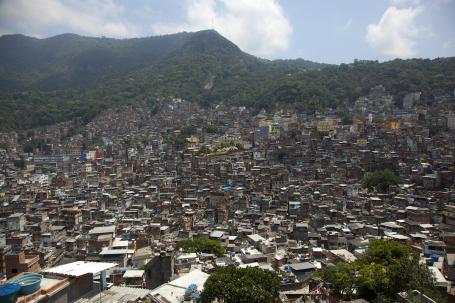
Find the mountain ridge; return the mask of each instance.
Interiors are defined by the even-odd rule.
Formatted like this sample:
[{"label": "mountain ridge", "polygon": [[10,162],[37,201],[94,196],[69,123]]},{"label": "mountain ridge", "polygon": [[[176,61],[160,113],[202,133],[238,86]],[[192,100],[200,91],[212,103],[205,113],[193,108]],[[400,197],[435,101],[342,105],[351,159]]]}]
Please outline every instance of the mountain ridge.
[{"label": "mountain ridge", "polygon": [[[73,88],[84,89],[112,78],[131,72],[146,65],[150,65],[171,55],[175,52],[218,52],[218,55],[233,53],[244,54],[236,45],[213,30],[206,30],[195,32],[185,32],[166,35],[123,39],[90,37],[67,33],[41,39],[19,34],[0,36],[0,90],[5,91],[38,90],[48,91]],[[249,55],[251,60],[254,56]]]},{"label": "mountain ridge", "polygon": [[[303,60],[267,60],[247,54],[230,41],[213,30],[191,33],[182,33],[164,36],[131,39],[91,38],[75,35],[62,35],[51,39],[51,46],[34,48],[34,43],[20,49],[16,45],[9,51],[11,58],[5,55],[8,44],[0,37],[0,130],[10,130],[25,129],[52,124],[77,118],[88,121],[105,109],[127,105],[154,106],[158,98],[171,96],[178,97],[207,106],[220,103],[270,109],[291,106],[310,113],[328,108],[339,108],[346,111],[358,97],[366,95],[372,87],[382,84],[395,99],[398,106],[406,92],[422,91],[422,102],[430,103],[439,95],[452,94],[455,84],[455,58],[393,60],[381,63],[374,61],[356,61],[350,64],[330,65]],[[19,36],[20,41],[31,41],[26,38]]]}]

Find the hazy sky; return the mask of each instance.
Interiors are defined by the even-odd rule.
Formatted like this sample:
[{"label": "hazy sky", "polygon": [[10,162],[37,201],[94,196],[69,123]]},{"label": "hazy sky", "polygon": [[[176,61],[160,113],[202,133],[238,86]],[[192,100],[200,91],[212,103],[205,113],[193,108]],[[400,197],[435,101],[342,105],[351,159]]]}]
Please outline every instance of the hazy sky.
[{"label": "hazy sky", "polygon": [[38,37],[46,37],[69,32],[91,36],[101,36],[121,38],[138,37],[213,28],[236,44],[244,51],[264,58],[302,58],[315,61],[331,63],[352,62],[354,58],[362,59],[387,60],[395,58],[455,56],[455,0],[186,0],[0,0],[0,34],[21,33]]}]

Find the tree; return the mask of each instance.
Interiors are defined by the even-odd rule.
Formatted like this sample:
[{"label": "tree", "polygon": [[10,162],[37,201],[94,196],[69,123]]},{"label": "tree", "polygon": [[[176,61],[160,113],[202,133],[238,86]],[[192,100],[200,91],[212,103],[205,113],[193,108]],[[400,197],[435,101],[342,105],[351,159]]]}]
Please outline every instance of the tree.
[{"label": "tree", "polygon": [[321,274],[322,279],[330,285],[330,289],[333,294],[341,298],[351,300],[356,289],[355,270],[354,266],[351,263],[342,262],[334,266],[328,266]]},{"label": "tree", "polygon": [[342,122],[343,125],[351,125],[353,122],[353,116],[347,112],[345,111],[344,113],[343,111],[340,115]]},{"label": "tree", "polygon": [[175,138],[174,143],[175,146],[176,144],[176,147],[181,148],[187,143],[186,137],[183,135],[179,135]]},{"label": "tree", "polygon": [[25,168],[25,160],[22,158],[17,159],[13,160],[13,165],[18,168],[23,169]]},{"label": "tree", "polygon": [[233,266],[228,266],[216,270],[207,280],[204,285],[204,289],[201,295],[201,303],[207,303],[216,301],[222,303],[239,303],[243,302],[254,303],[267,303],[272,302],[277,298],[281,283],[278,275],[274,272],[267,270],[252,267],[242,268],[237,268]]},{"label": "tree", "polygon": [[181,248],[184,252],[191,253],[198,252],[214,254],[219,257],[223,256],[225,252],[224,247],[217,241],[204,238],[200,237],[196,237],[191,240],[185,240],[177,242],[177,248]]},{"label": "tree", "polygon": [[196,130],[194,126],[192,125],[187,125],[181,129],[181,135],[188,136],[190,136],[194,134]]},{"label": "tree", "polygon": [[206,128],[206,132],[210,134],[221,134],[223,133],[222,129],[218,126],[214,124],[210,123],[209,123]]},{"label": "tree", "polygon": [[384,266],[389,280],[389,284],[387,288],[380,292],[385,294],[388,297],[394,297],[398,292],[412,290],[416,289],[432,297],[437,298],[436,293],[432,291],[435,288],[434,283],[434,279],[432,274],[425,265],[419,263],[420,259],[419,256],[411,251],[409,246],[392,241],[375,240],[370,243],[369,247],[365,253],[360,259],[360,263],[367,264],[378,264]]},{"label": "tree", "polygon": [[209,153],[211,152],[210,148],[209,148],[205,145],[203,145],[199,148],[198,153],[200,154],[204,154],[204,155]]},{"label": "tree", "polygon": [[384,122],[384,117],[380,116],[376,116],[374,117],[372,122],[376,124],[383,124]]},{"label": "tree", "polygon": [[362,298],[374,302],[395,302],[397,294],[404,291],[418,290],[432,298],[438,302],[445,302],[435,290],[434,277],[427,267],[419,262],[419,256],[411,251],[409,246],[392,241],[374,240],[369,242],[369,247],[359,259],[352,263],[341,262],[333,266],[327,267],[320,275],[333,295],[342,299]]},{"label": "tree", "polygon": [[[102,67],[90,77],[80,78],[81,73],[77,73],[62,82],[53,79],[59,76],[50,71],[43,71],[12,73],[14,80],[3,83],[5,88],[0,94],[0,130],[22,130],[70,120],[75,118],[87,122],[103,110],[109,108],[121,108],[127,105],[139,106],[143,103],[149,109],[151,114],[157,113],[161,107],[155,106],[158,98],[169,96],[183,97],[187,100],[198,102],[205,106],[221,103],[228,105],[240,105],[271,110],[282,105],[292,105],[310,114],[354,100],[365,94],[377,84],[383,84],[398,103],[406,93],[418,90],[422,92],[421,100],[432,104],[434,96],[452,93],[455,82],[455,58],[450,58],[397,60],[381,63],[370,61],[363,61],[354,64],[330,65],[307,62],[303,64],[297,60],[280,60],[269,63],[243,53],[234,47],[226,47],[221,36],[222,43],[211,43],[210,47],[189,47],[197,43],[200,37],[196,37],[182,49],[163,57],[159,64],[151,64],[139,69],[135,68],[123,59],[134,57],[140,61],[141,56],[131,56],[131,50],[121,49],[128,55],[119,57],[114,61],[122,64],[102,64],[105,68],[110,67],[107,75]],[[216,84],[208,91],[205,87],[208,69],[216,76]],[[110,70],[112,66],[124,66],[129,65],[132,70],[119,72],[116,68]],[[230,111],[225,120],[235,121],[238,117]],[[73,70],[80,70],[80,61],[76,60]],[[61,66],[55,65],[53,71],[65,69]],[[46,89],[39,89],[42,84],[46,84]],[[136,67],[143,66],[134,60]],[[344,122],[349,124],[349,120],[344,118]]]},{"label": "tree", "polygon": [[366,173],[362,181],[362,186],[370,190],[375,189],[381,192],[387,192],[390,185],[397,185],[400,181],[399,177],[395,175],[392,171],[387,169],[371,172]]}]

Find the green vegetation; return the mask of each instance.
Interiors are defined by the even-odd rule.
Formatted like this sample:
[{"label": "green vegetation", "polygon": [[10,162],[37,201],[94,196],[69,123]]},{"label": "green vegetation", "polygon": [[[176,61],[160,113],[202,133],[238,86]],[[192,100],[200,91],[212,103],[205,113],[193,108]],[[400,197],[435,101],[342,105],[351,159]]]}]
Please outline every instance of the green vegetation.
[{"label": "green vegetation", "polygon": [[210,148],[209,148],[205,145],[203,145],[199,148],[198,153],[199,154],[201,154],[205,155],[210,153],[211,152]]},{"label": "green vegetation", "polygon": [[274,302],[278,297],[278,293],[280,286],[280,280],[278,276],[275,272],[257,268],[235,268],[233,265],[228,267],[220,268],[210,275],[204,285],[204,289],[201,295],[201,303],[215,302],[232,303],[265,303]]},{"label": "green vegetation", "polygon": [[204,238],[200,237],[196,237],[191,240],[185,240],[177,242],[177,248],[181,248],[184,252],[189,253],[200,252],[205,253],[214,254],[219,257],[223,256],[225,252],[224,247],[217,241]]},{"label": "green vegetation", "polygon": [[16,168],[23,169],[25,168],[25,164],[26,164],[24,159],[22,158],[18,159],[13,160],[13,164]]},{"label": "green vegetation", "polygon": [[241,143],[233,140],[222,140],[222,141],[216,144],[211,150],[210,155],[212,156],[216,156],[225,155],[234,152],[236,152],[243,149],[243,147]]},{"label": "green vegetation", "polygon": [[181,134],[177,136],[174,141],[173,144],[176,145],[177,148],[183,148],[184,146],[187,142],[186,136],[185,136]]},{"label": "green vegetation", "polygon": [[134,70],[140,67],[160,60],[181,47],[191,35],[190,33],[180,33],[172,35],[151,37],[136,39],[119,39],[86,37],[73,34],[65,34],[43,39],[38,39],[21,35],[7,35],[0,37],[0,65],[5,72],[0,77],[0,90],[6,91],[19,90],[52,90],[82,88],[97,84],[115,76],[119,76]]},{"label": "green vegetation", "polygon": [[57,168],[53,167],[50,167],[46,169],[46,173],[52,174],[53,173],[57,173]]},{"label": "green vegetation", "polygon": [[[126,105],[145,106],[152,112],[156,110],[156,99],[160,97],[173,96],[207,105],[222,102],[228,104],[270,109],[279,105],[292,106],[309,113],[329,107],[336,108],[341,104],[352,104],[359,96],[367,94],[371,87],[381,84],[392,94],[399,104],[407,92],[422,91],[422,102],[431,102],[435,95],[450,94],[455,86],[455,58],[395,60],[382,63],[374,61],[357,61],[351,64],[327,65],[300,60],[263,60],[242,52],[237,46],[212,30],[158,37],[120,40],[113,39],[80,37],[76,35],[64,35],[42,40],[15,35],[0,38],[0,68],[13,71],[0,77],[0,130],[24,129],[51,124],[76,118],[84,122],[89,121],[102,110]],[[205,88],[208,79],[213,79],[213,86],[209,89]]]},{"label": "green vegetation", "polygon": [[194,134],[195,134],[196,130],[194,126],[192,125],[187,125],[181,129],[181,134],[185,136],[190,136]]},{"label": "green vegetation", "polygon": [[399,177],[390,170],[387,169],[378,171],[369,172],[364,175],[362,182],[362,186],[370,190],[376,189],[380,192],[387,192],[390,185],[397,185],[400,181]]},{"label": "green vegetation", "polygon": [[222,129],[218,126],[214,124],[210,124],[212,123],[208,124],[206,128],[206,132],[210,134],[221,134],[223,133]]},{"label": "green vegetation", "polygon": [[411,251],[409,246],[392,241],[377,240],[373,240],[364,254],[359,259],[352,263],[341,262],[333,266],[328,266],[320,275],[327,285],[332,295],[344,300],[350,300],[356,298],[363,298],[372,302],[396,302],[398,292],[414,290],[418,290],[434,299],[438,302],[445,302],[435,289],[434,280],[432,274],[425,265],[419,263],[419,256]]},{"label": "green vegetation", "polygon": [[384,117],[382,116],[375,116],[372,121],[373,123],[378,124],[383,124],[384,122]]}]

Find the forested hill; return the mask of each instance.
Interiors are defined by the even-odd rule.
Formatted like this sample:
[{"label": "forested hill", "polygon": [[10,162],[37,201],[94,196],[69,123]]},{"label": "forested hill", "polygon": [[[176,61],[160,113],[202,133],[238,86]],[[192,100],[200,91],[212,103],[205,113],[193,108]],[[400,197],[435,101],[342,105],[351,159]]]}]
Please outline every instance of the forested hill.
[{"label": "forested hill", "polygon": [[[240,56],[247,55],[241,52],[239,48],[213,31],[202,31],[194,33],[181,33],[161,36],[141,38],[121,39],[86,37],[73,34],[64,34],[49,38],[40,39],[19,35],[7,35],[0,37],[0,90],[5,91],[36,90],[50,90],[84,88],[153,64],[175,53],[198,52],[206,52],[212,49],[217,52]],[[300,67],[318,68],[323,65],[304,60]],[[250,55],[249,59],[254,60]]]},{"label": "forested hill", "polygon": [[175,96],[208,105],[220,102],[265,108],[269,108],[282,104],[293,104],[304,110],[313,110],[355,101],[358,97],[367,93],[371,87],[381,84],[399,100],[406,92],[420,90],[424,100],[430,102],[435,95],[450,94],[455,87],[455,58],[396,60],[383,63],[368,61],[361,61],[350,64],[334,65],[321,64],[303,60],[264,60],[245,53],[234,44],[213,30],[191,33],[185,33],[156,37],[120,40],[103,38],[91,38],[68,34],[45,39],[36,39],[19,35],[4,36],[0,38],[0,129],[23,129],[45,125],[80,117],[87,121],[103,109],[128,104],[153,104],[156,97]]},{"label": "forested hill", "polygon": [[129,72],[146,64],[150,64],[161,59],[182,46],[191,35],[190,33],[181,33],[173,35],[131,39],[118,39],[85,37],[72,34],[64,34],[44,39],[38,39],[20,35],[8,35],[0,37],[0,90],[19,90],[30,89],[50,90],[70,88],[82,88],[107,79],[113,76],[117,76]]}]

